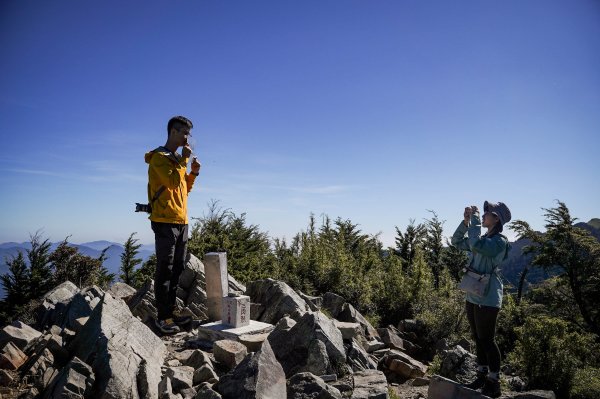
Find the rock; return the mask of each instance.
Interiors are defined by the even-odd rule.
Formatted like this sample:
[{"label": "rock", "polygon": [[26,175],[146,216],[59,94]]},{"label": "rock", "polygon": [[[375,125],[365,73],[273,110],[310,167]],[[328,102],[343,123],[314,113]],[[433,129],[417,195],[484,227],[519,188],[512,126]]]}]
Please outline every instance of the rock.
[{"label": "rock", "polygon": [[341,311],[336,318],[340,321],[345,322],[359,323],[363,330],[362,332],[368,340],[375,338],[380,338],[377,332],[368,320],[357,311],[353,306],[346,302],[343,306]]},{"label": "rock", "polygon": [[356,340],[351,340],[353,341],[346,345],[345,344],[348,362],[351,366],[353,371],[358,371],[370,369],[377,369],[377,363],[372,360],[367,353],[363,348]]},{"label": "rock", "polygon": [[316,398],[323,399],[342,399],[342,396],[340,392],[337,388],[327,385],[322,379],[310,373],[306,372],[304,373],[299,373],[291,377],[288,381],[287,392],[288,398],[293,399],[312,399]]},{"label": "rock", "polygon": [[82,329],[85,324],[89,319],[89,317],[82,317],[75,319],[72,326],[73,330],[73,331],[78,332]]},{"label": "rock", "polygon": [[210,388],[205,387],[198,391],[197,396],[193,399],[222,399],[222,396],[218,393],[212,389]]},{"label": "rock", "polygon": [[213,353],[216,361],[226,366],[228,370],[232,369],[240,363],[244,358],[247,354],[247,349],[242,343],[230,340],[221,340],[215,342],[213,348]]},{"label": "rock", "polygon": [[[328,373],[336,373],[335,366],[346,362],[346,356],[341,333],[334,323],[321,312],[305,313],[292,328],[288,330],[276,328],[269,336],[268,340],[273,349],[287,376],[291,376],[300,372],[311,372],[317,375]],[[322,370],[325,364],[327,370]],[[320,341],[323,345],[313,341]],[[316,366],[317,370],[310,368]]]},{"label": "rock", "polygon": [[51,352],[44,346],[39,351],[35,351],[36,355],[34,356],[34,360],[26,373],[28,380],[33,382],[38,390],[42,391],[45,389],[58,373],[54,366],[54,358]]},{"label": "rock", "polygon": [[213,368],[208,364],[204,364],[194,372],[194,376],[193,379],[194,385],[202,384],[204,382],[209,382],[214,383],[218,381],[219,377]]},{"label": "rock", "polygon": [[48,304],[55,305],[61,303],[67,303],[71,300],[74,295],[80,291],[78,287],[70,281],[67,281],[57,286],[43,296],[43,302]]},{"label": "rock", "polygon": [[276,325],[280,319],[286,315],[291,315],[297,311],[302,314],[310,309],[304,300],[291,288],[283,282],[270,279],[251,281],[246,288],[246,295],[250,296],[252,302],[261,304],[265,307],[261,313],[257,314],[255,320]]},{"label": "rock", "polygon": [[366,370],[354,373],[353,377],[354,381],[354,390],[351,397],[353,399],[388,399],[388,390],[387,381],[383,372],[376,370]]},{"label": "rock", "polygon": [[465,349],[465,350],[470,352],[471,350],[471,343],[467,339],[463,338],[457,342],[457,345],[459,345]]},{"label": "rock", "polygon": [[438,375],[435,375],[430,378],[430,382],[428,390],[428,399],[483,399],[487,397],[476,391],[467,388],[454,381],[445,378]]},{"label": "rock", "polygon": [[335,319],[341,313],[344,303],[346,302],[344,298],[334,293],[328,292],[323,295],[322,309],[326,309]]},{"label": "rock", "polygon": [[393,349],[397,349],[405,352],[404,340],[401,338],[389,328],[379,328],[377,330],[382,341],[389,347]]},{"label": "rock", "polygon": [[427,378],[418,377],[413,379],[410,385],[416,387],[429,385],[430,381],[428,378]]},{"label": "rock", "polygon": [[115,299],[122,299],[126,300],[134,295],[137,291],[136,289],[123,282],[116,282],[111,286],[107,292]]},{"label": "rock", "polygon": [[187,366],[180,366],[176,367],[169,367],[166,372],[166,376],[170,379],[172,388],[174,393],[180,393],[181,390],[186,389],[192,388],[193,384],[194,368]]},{"label": "rock", "polygon": [[468,352],[460,346],[453,347],[454,348],[440,352],[440,355],[442,362],[440,371],[440,375],[461,383],[466,383],[475,379],[476,377],[476,369],[477,367],[476,356]]},{"label": "rock", "polygon": [[266,340],[270,333],[262,333],[260,334],[243,334],[239,336],[239,342],[243,344],[247,348],[248,352],[256,352],[260,350],[262,343]]},{"label": "rock", "polygon": [[161,380],[158,386],[158,397],[161,399],[173,395],[172,387],[170,378],[166,375],[161,379]]},{"label": "rock", "polygon": [[194,367],[192,368],[197,369],[206,364],[211,365],[212,367],[212,362],[208,354],[199,349],[191,350],[191,353],[187,359],[183,359],[182,362],[184,365]]},{"label": "rock", "polygon": [[194,371],[193,378],[193,384],[195,385],[200,384],[206,382],[215,382],[219,379],[212,366],[208,364],[204,364],[199,368]]},{"label": "rock", "polygon": [[0,369],[0,386],[7,386],[11,384],[14,379],[11,374],[6,371],[2,369]]},{"label": "rock", "polygon": [[418,320],[414,319],[406,319],[400,321],[397,328],[401,332],[414,333],[419,334],[423,332],[424,327],[422,322]]},{"label": "rock", "polygon": [[216,384],[218,392],[226,399],[259,399],[286,398],[286,381],[283,369],[277,360],[268,340],[264,342],[260,351],[248,356],[233,370],[229,373],[223,376],[220,381]]},{"label": "rock", "polygon": [[180,395],[184,398],[182,399],[193,399],[196,397],[197,393],[197,391],[193,388],[188,388],[180,391]]},{"label": "rock", "polygon": [[361,333],[361,327],[359,323],[355,323],[341,322],[334,319],[334,323],[341,333],[344,340],[351,340],[356,337]]},{"label": "rock", "polygon": [[521,392],[525,390],[527,384],[520,377],[516,376],[510,377],[511,376],[507,377],[506,376],[506,381],[512,390],[517,392]]},{"label": "rock", "polygon": [[71,344],[70,351],[83,361],[90,361],[96,378],[95,389],[102,393],[103,397],[158,397],[157,387],[161,379],[161,366],[164,362],[166,348],[162,341],[145,325],[132,315],[124,301],[114,299],[107,293],[94,310],[87,323]]},{"label": "rock", "polygon": [[35,339],[39,338],[42,334],[26,324],[20,321],[16,321],[5,327],[0,332],[0,348],[5,346],[8,342],[12,342],[17,347],[22,350],[23,350],[32,343]]},{"label": "rock", "polygon": [[76,357],[74,357],[61,372],[58,378],[49,390],[44,393],[44,398],[83,398],[90,393],[95,380],[93,371],[91,367]]},{"label": "rock", "polygon": [[180,361],[177,359],[172,359],[170,360],[169,360],[165,363],[170,367],[177,367],[182,365]]},{"label": "rock", "polygon": [[387,347],[384,343],[374,339],[375,340],[368,341],[365,346],[365,351],[366,349],[367,353],[372,353],[381,349],[383,349]]},{"label": "rock", "polygon": [[390,350],[383,360],[383,361],[388,368],[404,378],[412,378],[423,377],[427,370],[427,366],[404,353],[396,350]]},{"label": "rock", "polygon": [[149,280],[126,302],[132,314],[140,319],[144,323],[151,323],[156,319],[157,311],[155,306],[154,285],[153,280]]},{"label": "rock", "polygon": [[503,398],[508,399],[557,399],[553,391],[535,390],[525,392],[515,393],[503,396]]},{"label": "rock", "polygon": [[11,342],[8,342],[0,351],[0,368],[10,370],[16,370],[20,368],[27,360],[28,356],[23,353],[18,347]]},{"label": "rock", "polygon": [[305,301],[310,308],[311,311],[316,311],[320,310],[321,306],[322,306],[323,298],[321,297],[310,296],[298,291],[299,296]]},{"label": "rock", "polygon": [[32,399],[39,398],[40,392],[37,388],[33,387],[31,388],[30,388],[24,393],[19,396],[19,399]]}]

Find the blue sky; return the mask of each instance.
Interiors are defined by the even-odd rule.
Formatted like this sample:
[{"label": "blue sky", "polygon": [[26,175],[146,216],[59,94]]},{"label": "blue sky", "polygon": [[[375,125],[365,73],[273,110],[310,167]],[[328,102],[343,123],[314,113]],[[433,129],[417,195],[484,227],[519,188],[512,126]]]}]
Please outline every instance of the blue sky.
[{"label": "blue sky", "polygon": [[290,237],[306,227],[310,213],[353,220],[368,234],[380,233],[385,245],[392,245],[396,226],[404,229],[412,217],[419,222],[436,210],[450,235],[462,217],[463,206],[489,200],[507,202],[515,218],[529,221],[536,229],[543,229],[542,207],[553,207],[556,199],[564,201],[581,221],[600,216],[598,174],[600,167],[600,4],[596,1],[299,1],[163,1],[101,2],[20,0],[0,2],[0,133],[4,149],[0,154],[0,241],[23,241],[39,229],[54,242],[70,235],[72,243],[103,239],[122,242],[134,231],[144,244],[154,242],[147,218],[132,212],[134,202],[145,201],[147,168],[143,153],[165,143],[167,121],[172,115],[184,114],[194,121],[195,152],[204,166],[188,204],[190,217],[201,216],[213,198],[276,237]]}]

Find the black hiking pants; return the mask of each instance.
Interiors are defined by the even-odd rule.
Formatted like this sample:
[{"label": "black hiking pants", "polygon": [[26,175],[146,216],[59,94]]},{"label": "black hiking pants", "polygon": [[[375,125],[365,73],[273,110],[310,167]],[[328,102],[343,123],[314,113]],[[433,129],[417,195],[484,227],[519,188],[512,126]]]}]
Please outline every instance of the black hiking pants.
[{"label": "black hiking pants", "polygon": [[152,229],[155,234],[155,246],[157,262],[154,283],[155,295],[158,320],[164,320],[172,317],[176,301],[176,293],[180,276],[183,270],[186,259],[188,232],[188,224],[174,224],[155,222],[151,222]]},{"label": "black hiking pants", "polygon": [[470,325],[472,336],[476,344],[476,354],[479,365],[488,365],[490,372],[500,372],[500,367],[501,355],[498,347],[495,341],[495,337],[497,317],[500,309],[495,307],[477,305],[466,301],[466,314]]}]

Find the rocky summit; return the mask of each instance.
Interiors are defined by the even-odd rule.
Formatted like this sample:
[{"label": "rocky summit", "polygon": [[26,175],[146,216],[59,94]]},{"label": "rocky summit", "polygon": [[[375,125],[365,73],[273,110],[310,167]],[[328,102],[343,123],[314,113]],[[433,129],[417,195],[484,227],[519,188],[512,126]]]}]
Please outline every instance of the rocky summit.
[{"label": "rocky summit", "polygon": [[[202,325],[209,323],[205,270],[202,261],[191,256],[181,277],[177,300],[178,309],[196,320],[186,329],[172,336],[161,336],[152,325],[156,315],[153,284],[149,283],[137,290],[118,282],[106,291],[94,286],[80,289],[70,281],[59,285],[43,297],[36,312],[37,320],[30,325],[17,321],[0,329],[0,398],[205,399],[324,399],[329,398],[382,399],[391,397],[440,399],[463,398],[485,398],[480,393],[463,388],[460,384],[474,375],[473,355],[460,345],[443,342],[436,349],[442,361],[440,375],[429,375],[427,359],[421,356],[429,352],[418,345],[418,329],[413,321],[407,319],[398,325],[377,329],[351,304],[335,293],[328,293],[322,297],[311,297],[295,291],[284,282],[268,279],[250,282],[246,287],[229,277],[229,291],[247,294],[251,302],[251,319],[273,327],[254,331],[247,326],[229,331],[224,327],[222,336],[201,334]],[[523,390],[526,384],[517,376],[510,376],[513,389],[502,397],[509,398],[554,398],[553,392]]]}]

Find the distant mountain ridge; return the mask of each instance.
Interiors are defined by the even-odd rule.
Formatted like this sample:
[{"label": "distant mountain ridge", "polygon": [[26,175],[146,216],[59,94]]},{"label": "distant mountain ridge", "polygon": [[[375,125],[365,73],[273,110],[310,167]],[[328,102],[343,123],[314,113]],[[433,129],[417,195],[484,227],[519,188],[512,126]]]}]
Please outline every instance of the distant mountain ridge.
[{"label": "distant mountain ridge", "polygon": [[[517,288],[521,272],[531,261],[532,256],[523,255],[522,251],[524,247],[532,244],[531,240],[524,239],[511,243],[512,247],[507,260],[501,265],[502,274],[507,281]],[[587,223],[583,222],[576,223],[574,226],[588,231],[594,237],[600,241],[600,219],[594,218]],[[552,272],[547,272],[540,268],[534,268],[529,270],[526,279],[529,284],[536,284],[552,276]]]},{"label": "distant mountain ridge", "polygon": [[[99,258],[103,250],[107,247],[106,255],[107,259],[102,264],[112,273],[118,276],[121,263],[121,255],[124,249],[122,244],[103,240],[79,244],[69,243],[70,246],[77,248],[81,254],[94,258]],[[14,242],[7,242],[5,243],[0,243],[0,275],[7,273],[8,267],[5,260],[17,256],[19,252],[23,252],[23,254],[26,258],[26,250],[31,249],[31,242],[18,243]],[[137,256],[145,262],[154,252],[154,245],[142,245]],[[62,242],[56,242],[51,244],[50,251],[54,251]],[[0,284],[0,298],[4,298],[4,289]]]}]

